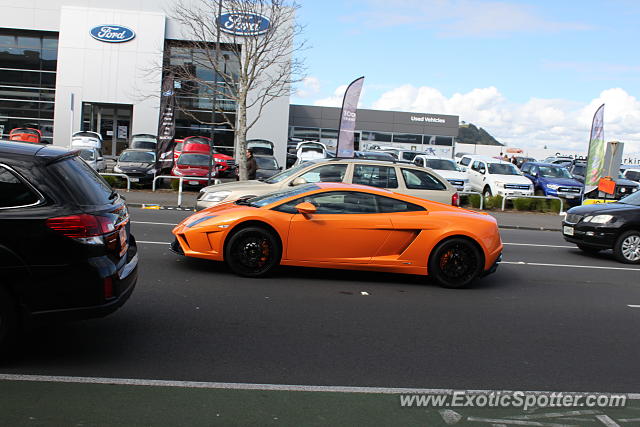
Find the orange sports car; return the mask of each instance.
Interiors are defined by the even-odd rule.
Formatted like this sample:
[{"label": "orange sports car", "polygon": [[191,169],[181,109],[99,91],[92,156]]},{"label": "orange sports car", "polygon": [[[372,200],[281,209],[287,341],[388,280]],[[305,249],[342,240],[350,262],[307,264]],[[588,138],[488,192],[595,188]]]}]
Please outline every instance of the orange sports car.
[{"label": "orange sports car", "polygon": [[279,265],[394,272],[430,276],[442,286],[454,288],[464,287],[478,277],[496,271],[503,247],[495,219],[488,215],[367,186],[337,183],[319,183],[297,186],[286,190],[252,198],[243,198],[200,211],[181,222],[173,231],[176,238],[171,249],[181,255],[226,262],[233,271],[243,276],[256,277],[267,274]]}]

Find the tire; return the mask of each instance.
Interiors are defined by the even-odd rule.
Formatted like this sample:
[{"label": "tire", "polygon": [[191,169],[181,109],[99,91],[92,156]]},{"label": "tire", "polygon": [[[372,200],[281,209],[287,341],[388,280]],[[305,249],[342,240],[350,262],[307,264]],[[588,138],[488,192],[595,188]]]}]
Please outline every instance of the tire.
[{"label": "tire", "polygon": [[14,342],[18,333],[19,323],[18,318],[17,305],[15,301],[9,293],[4,288],[0,287],[0,359],[8,355],[13,349]]},{"label": "tire", "polygon": [[447,288],[462,288],[468,285],[481,275],[484,265],[484,258],[480,250],[471,242],[462,238],[453,238],[438,244],[431,254],[428,265],[428,274],[441,286]]},{"label": "tire", "polygon": [[590,254],[596,254],[600,252],[602,250],[599,248],[588,246],[581,244],[577,244],[577,247],[584,252]]},{"label": "tire", "polygon": [[483,196],[485,199],[491,197],[492,197],[492,193],[490,187],[487,186],[483,191]]},{"label": "tire", "polygon": [[546,196],[543,190],[539,189],[538,189],[534,191],[534,195],[537,196]]},{"label": "tire", "polygon": [[618,261],[630,264],[640,264],[640,231],[631,230],[623,233],[619,236],[614,245],[613,250],[614,255]]},{"label": "tire", "polygon": [[225,246],[224,257],[227,264],[232,271],[239,275],[247,277],[259,277],[267,275],[279,264],[281,256],[281,245],[277,236],[272,232],[264,228],[258,227],[247,227],[239,230],[232,235]]}]

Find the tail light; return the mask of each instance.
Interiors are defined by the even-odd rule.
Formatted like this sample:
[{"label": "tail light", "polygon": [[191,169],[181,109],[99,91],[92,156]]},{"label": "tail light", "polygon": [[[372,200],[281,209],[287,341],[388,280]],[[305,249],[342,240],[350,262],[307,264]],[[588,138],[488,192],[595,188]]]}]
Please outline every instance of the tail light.
[{"label": "tail light", "polygon": [[457,192],[452,195],[452,198],[451,202],[452,206],[460,206],[460,197],[458,193]]},{"label": "tail light", "polygon": [[65,236],[84,243],[91,244],[104,244],[103,236],[112,232],[115,230],[115,225],[113,220],[105,216],[101,216],[84,214],[70,216],[51,218],[46,221],[47,227]]}]

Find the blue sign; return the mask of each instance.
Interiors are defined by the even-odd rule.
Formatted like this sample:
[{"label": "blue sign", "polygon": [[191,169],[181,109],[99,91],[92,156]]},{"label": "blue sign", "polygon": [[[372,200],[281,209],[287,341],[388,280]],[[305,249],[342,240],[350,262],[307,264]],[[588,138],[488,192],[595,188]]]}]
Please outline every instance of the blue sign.
[{"label": "blue sign", "polygon": [[91,29],[90,33],[93,38],[100,41],[104,42],[113,43],[120,43],[129,41],[135,38],[135,32],[127,27],[116,25],[101,25]]},{"label": "blue sign", "polygon": [[226,33],[239,36],[251,36],[264,34],[270,29],[270,21],[265,17],[254,13],[240,12],[229,12],[221,15],[218,19],[220,30]]}]

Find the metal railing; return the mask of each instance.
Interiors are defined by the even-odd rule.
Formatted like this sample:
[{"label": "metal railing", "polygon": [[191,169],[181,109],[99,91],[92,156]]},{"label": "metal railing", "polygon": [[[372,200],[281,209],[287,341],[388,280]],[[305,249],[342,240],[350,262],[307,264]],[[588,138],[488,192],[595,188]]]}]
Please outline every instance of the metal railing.
[{"label": "metal railing", "polygon": [[111,176],[118,177],[126,179],[127,183],[127,190],[125,191],[129,192],[131,187],[131,181],[129,177],[125,174],[117,173],[98,173],[102,176]]},{"label": "metal railing", "polygon": [[[182,200],[183,184],[184,180],[191,181],[208,181],[208,178],[199,177],[181,176],[165,176],[162,175],[154,177],[152,185],[152,191],[156,192],[156,181],[159,179],[179,179],[178,198],[178,202],[177,206],[181,208]],[[222,182],[218,179],[212,179],[212,185],[216,185]]]},{"label": "metal railing", "polygon": [[484,198],[482,194],[478,192],[470,191],[466,191],[468,192],[462,191],[464,192],[459,192],[457,193],[461,196],[466,195],[464,196],[471,195],[479,195],[480,197],[480,205],[479,209],[482,210],[483,210],[484,204]]},{"label": "metal railing", "polygon": [[559,215],[564,215],[565,213],[563,210],[564,204],[563,200],[561,198],[554,196],[503,196],[501,210],[504,211],[505,209],[506,201],[509,200],[513,200],[521,198],[534,199],[560,200],[560,210]]}]

